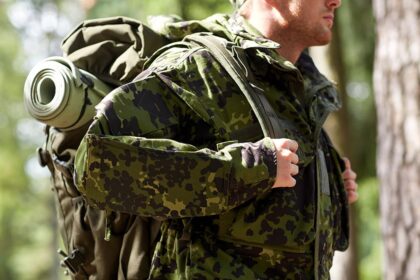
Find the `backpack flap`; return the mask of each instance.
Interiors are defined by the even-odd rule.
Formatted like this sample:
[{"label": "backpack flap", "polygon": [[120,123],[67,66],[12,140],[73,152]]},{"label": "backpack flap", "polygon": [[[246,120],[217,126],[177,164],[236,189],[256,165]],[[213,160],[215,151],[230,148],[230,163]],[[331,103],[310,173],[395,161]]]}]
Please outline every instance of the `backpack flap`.
[{"label": "backpack flap", "polygon": [[63,55],[72,61],[77,67],[85,70],[93,74],[101,80],[114,86],[118,86],[130,82],[143,70],[143,66],[146,60],[159,48],[169,43],[165,36],[157,33],[140,22],[126,17],[111,17],[84,21],[78,26],[63,40],[62,45]]}]

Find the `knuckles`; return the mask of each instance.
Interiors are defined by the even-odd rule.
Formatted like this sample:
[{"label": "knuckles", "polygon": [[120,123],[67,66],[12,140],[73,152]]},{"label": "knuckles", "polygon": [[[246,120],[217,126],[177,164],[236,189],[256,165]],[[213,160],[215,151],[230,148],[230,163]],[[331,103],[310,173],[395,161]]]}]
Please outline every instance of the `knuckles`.
[{"label": "knuckles", "polygon": [[352,190],[356,191],[358,187],[358,185],[355,181],[351,180],[348,180],[344,182],[345,188],[348,190]]},{"label": "knuckles", "polygon": [[285,159],[288,160],[289,160],[292,155],[292,152],[290,150],[282,148],[280,151],[280,156]]},{"label": "knuckles", "polygon": [[286,187],[294,187],[296,184],[296,180],[292,176],[297,175],[299,171],[297,164],[299,159],[295,152],[298,146],[297,142],[293,140],[285,138],[279,139],[273,139],[275,144],[276,149],[277,161],[277,171],[276,182],[273,188]]}]

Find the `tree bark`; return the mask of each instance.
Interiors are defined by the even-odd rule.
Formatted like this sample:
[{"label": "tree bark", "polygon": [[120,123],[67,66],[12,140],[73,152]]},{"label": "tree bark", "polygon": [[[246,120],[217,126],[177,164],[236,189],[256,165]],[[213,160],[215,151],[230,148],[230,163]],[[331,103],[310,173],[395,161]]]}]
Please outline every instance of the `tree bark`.
[{"label": "tree bark", "polygon": [[377,38],[375,64],[374,80],[378,120],[378,128],[377,169],[380,185],[380,208],[382,220],[382,233],[384,241],[384,279],[419,279],[420,271],[420,209],[419,205],[420,191],[420,23],[420,2],[416,0],[374,0],[373,4],[377,24],[376,29]]}]

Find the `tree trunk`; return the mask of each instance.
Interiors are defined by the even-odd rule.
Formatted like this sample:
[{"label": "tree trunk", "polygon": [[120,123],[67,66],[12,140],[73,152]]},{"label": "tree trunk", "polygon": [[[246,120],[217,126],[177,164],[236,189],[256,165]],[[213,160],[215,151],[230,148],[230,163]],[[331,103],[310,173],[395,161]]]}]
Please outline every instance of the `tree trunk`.
[{"label": "tree trunk", "polygon": [[376,28],[377,38],[374,79],[378,120],[378,140],[377,161],[378,175],[381,189],[380,198],[380,207],[382,219],[382,231],[384,242],[384,279],[419,279],[420,271],[420,209],[419,205],[420,191],[420,44],[420,2],[416,0],[373,0],[377,24]]}]

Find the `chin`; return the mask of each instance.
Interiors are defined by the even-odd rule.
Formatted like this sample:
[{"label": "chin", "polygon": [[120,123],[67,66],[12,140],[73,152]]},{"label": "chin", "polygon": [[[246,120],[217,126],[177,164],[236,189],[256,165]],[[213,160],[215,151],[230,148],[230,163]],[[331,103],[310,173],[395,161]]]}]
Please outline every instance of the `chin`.
[{"label": "chin", "polygon": [[323,36],[318,36],[315,41],[316,41],[314,45],[315,46],[321,46],[326,45],[330,43],[332,39],[332,33],[330,32],[323,34]]},{"label": "chin", "polygon": [[317,46],[323,46],[329,44],[331,42],[331,38],[323,40],[321,40],[315,45]]}]

